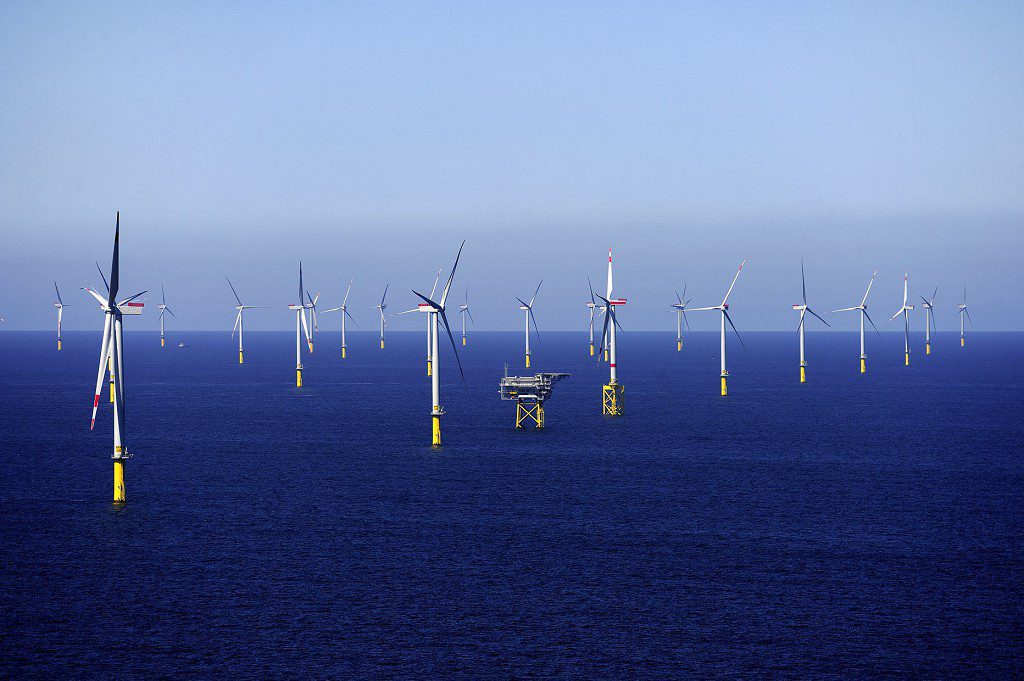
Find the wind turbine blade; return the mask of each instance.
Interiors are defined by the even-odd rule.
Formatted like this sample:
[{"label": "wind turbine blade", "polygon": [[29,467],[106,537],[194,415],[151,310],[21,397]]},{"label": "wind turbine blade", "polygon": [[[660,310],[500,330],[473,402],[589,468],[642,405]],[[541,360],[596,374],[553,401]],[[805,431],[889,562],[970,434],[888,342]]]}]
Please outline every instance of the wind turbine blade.
[{"label": "wind turbine blade", "polygon": [[605,343],[607,336],[610,318],[612,316],[609,314],[605,314],[604,319],[600,343],[598,356],[600,362],[600,358],[603,357],[603,353],[606,346]]},{"label": "wind turbine blade", "polygon": [[741,263],[733,280],[725,296],[721,305],[724,306],[726,303],[733,289],[743,267],[745,265],[746,259],[744,259]]},{"label": "wind turbine blade", "polygon": [[806,292],[805,274],[804,267],[804,260],[805,259],[801,258],[801,268],[802,290],[803,302],[805,306],[807,305]]},{"label": "wind turbine blade", "polygon": [[239,310],[237,314],[231,336],[233,338],[240,322],[242,314],[242,310]]},{"label": "wind turbine blade", "polygon": [[[428,304],[435,310],[441,310],[442,308],[439,304],[435,302],[423,295],[413,290],[412,292],[418,297],[424,301]],[[417,309],[412,311],[419,311]]]},{"label": "wind turbine blade", "polygon": [[538,286],[528,306],[532,308],[532,306],[538,294],[540,289],[543,282],[543,278],[538,285]]},{"label": "wind turbine blade", "polygon": [[59,291],[59,287],[58,289],[57,284],[54,280],[54,284],[57,297],[58,301],[62,306],[63,304]]},{"label": "wind turbine blade", "polygon": [[864,308],[862,311],[865,317],[871,324],[879,338],[884,341],[884,340],[872,319],[870,317]]},{"label": "wind turbine blade", "polygon": [[908,273],[905,271],[904,286],[903,305],[906,306],[908,298]]},{"label": "wind turbine blade", "polygon": [[438,309],[438,312],[440,319],[450,341],[464,385],[466,384],[465,378],[463,370],[456,345],[443,307]]},{"label": "wind turbine blade", "polygon": [[311,337],[305,313],[305,311],[300,309],[299,311],[301,319],[301,323],[308,343]]},{"label": "wind turbine blade", "polygon": [[382,308],[385,304],[386,295],[389,287],[389,283],[387,283],[385,289],[384,293],[382,296],[381,302],[380,304]]},{"label": "wind turbine blade", "polygon": [[828,326],[830,327],[830,324],[826,321],[819,315],[811,309],[807,307],[807,311],[815,317],[817,318]]},{"label": "wind turbine blade", "polygon": [[682,313],[683,320],[688,332],[690,331],[690,327],[686,316],[686,312],[685,309]]},{"label": "wind turbine blade", "polygon": [[113,251],[110,278],[108,298],[108,307],[114,307],[115,298],[119,287],[119,210],[117,213]]},{"label": "wind turbine blade", "polygon": [[801,311],[796,331],[799,332],[804,322],[806,308],[802,310]]},{"label": "wind turbine blade", "polygon": [[105,314],[104,326],[101,344],[98,374],[94,396],[94,401],[90,424],[90,430],[93,430],[101,392],[103,387],[104,372],[107,367],[107,360],[110,353],[110,337],[112,333],[112,319],[114,317],[110,314]]},{"label": "wind turbine blade", "polygon": [[348,311],[347,309],[343,309],[344,314],[356,325],[357,329],[361,330],[357,322],[356,321]]},{"label": "wind turbine blade", "polygon": [[472,315],[471,312],[467,306],[466,310],[466,314],[467,313],[472,323],[475,325],[475,320]]},{"label": "wind turbine blade", "polygon": [[166,306],[166,299],[165,295],[164,286],[162,282],[161,285],[162,304]]},{"label": "wind turbine blade", "polygon": [[588,282],[588,286],[590,291],[590,299],[592,304],[596,305],[595,295],[593,290],[591,281],[589,277],[587,278]]},{"label": "wind turbine blade", "polygon": [[237,293],[232,284],[225,274],[225,278],[234,295],[239,306],[243,305]]},{"label": "wind turbine blade", "polygon": [[96,299],[98,303],[102,306],[106,306],[106,300],[101,296],[97,292],[90,288],[85,288],[81,289],[88,293]]},{"label": "wind turbine blade", "polygon": [[109,297],[109,284],[105,275],[97,262],[95,264],[103,282],[108,295]]},{"label": "wind turbine blade", "polygon": [[430,295],[432,299],[435,294],[438,282],[443,268],[439,268],[436,275],[434,283],[431,290],[431,294]]},{"label": "wind turbine blade", "polygon": [[138,298],[149,291],[142,291],[122,300],[118,304],[118,306],[124,305]]},{"label": "wind turbine blade", "polygon": [[[440,302],[441,307],[444,308],[446,304],[446,300],[449,293],[461,254],[465,244],[465,240],[463,240],[462,244],[461,244],[451,271],[443,291]],[[468,287],[467,289],[467,300],[468,298]]]},{"label": "wind turbine blade", "polygon": [[674,292],[677,298],[677,305],[682,305],[682,299],[680,296],[678,290],[674,291]]},{"label": "wind turbine blade", "polygon": [[862,307],[865,305],[867,298],[877,274],[877,270],[875,270],[872,275],[865,293],[862,299],[861,306]]},{"label": "wind turbine blade", "polygon": [[690,308],[686,311],[690,312],[697,311],[702,311],[717,310],[721,309],[720,306],[714,306],[712,307],[708,307]]},{"label": "wind turbine blade", "polygon": [[858,310],[862,308],[860,306],[856,306],[854,307],[842,308],[840,309],[828,311],[827,313],[834,313],[844,311],[849,311]]},{"label": "wind turbine blade", "polygon": [[346,293],[343,299],[342,308],[344,308],[347,304],[347,300],[349,296],[354,279],[350,279],[350,281],[347,288]]},{"label": "wind turbine blade", "polygon": [[298,302],[299,306],[303,304],[303,293],[304,289],[303,284],[303,279],[302,264],[300,259],[299,266],[299,277]]},{"label": "wind turbine blade", "polygon": [[743,340],[730,317],[727,311],[722,310],[725,317],[729,323],[741,344],[744,350],[745,354],[749,354]]},{"label": "wind turbine blade", "polygon": [[528,308],[531,306],[528,304],[520,298],[517,297],[516,299],[520,302],[523,307]]},{"label": "wind turbine blade", "polygon": [[173,317],[177,317],[169,307],[165,307],[164,309]]},{"label": "wind turbine blade", "polygon": [[619,330],[624,332],[624,331],[623,327],[619,324],[617,320],[617,316],[613,309],[612,315],[611,313],[612,322]]},{"label": "wind turbine blade", "polygon": [[533,329],[537,338],[539,342],[540,340],[539,327],[537,323],[531,306],[528,310],[528,314],[533,321]]},{"label": "wind turbine blade", "polygon": [[972,320],[966,307],[964,308],[963,308],[966,315],[971,324],[972,326],[973,324],[973,320]]},{"label": "wind turbine blade", "polygon": [[929,302],[930,304],[934,304],[934,300],[937,295],[937,292],[938,286],[936,286],[933,292],[933,296]]}]

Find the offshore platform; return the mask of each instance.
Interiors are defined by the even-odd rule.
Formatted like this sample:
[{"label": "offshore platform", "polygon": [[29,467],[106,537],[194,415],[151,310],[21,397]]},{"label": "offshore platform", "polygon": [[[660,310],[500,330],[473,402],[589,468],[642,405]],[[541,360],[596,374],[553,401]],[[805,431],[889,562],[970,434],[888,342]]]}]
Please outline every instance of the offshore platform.
[{"label": "offshore platform", "polygon": [[499,393],[502,400],[516,400],[516,428],[532,427],[536,429],[543,429],[545,424],[544,402],[552,396],[554,384],[570,375],[566,373],[538,373],[533,376],[508,376],[508,369],[506,364],[504,377],[500,381]]}]

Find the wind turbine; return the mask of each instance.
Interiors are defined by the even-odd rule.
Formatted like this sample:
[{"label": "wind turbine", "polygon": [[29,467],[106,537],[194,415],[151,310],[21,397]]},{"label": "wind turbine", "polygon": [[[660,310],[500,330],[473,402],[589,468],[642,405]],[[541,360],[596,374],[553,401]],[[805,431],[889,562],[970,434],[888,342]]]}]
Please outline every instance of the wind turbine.
[{"label": "wind turbine", "polygon": [[134,301],[146,291],[115,302],[119,287],[119,211],[116,220],[114,243],[107,298],[105,299],[90,288],[84,289],[99,302],[104,312],[104,325],[100,351],[99,365],[89,430],[94,429],[105,367],[109,362],[114,378],[115,390],[113,428],[113,502],[120,504],[125,502],[124,462],[130,455],[127,445],[124,376],[122,319],[123,314],[140,314],[144,303]]},{"label": "wind turbine", "polygon": [[877,274],[877,269],[872,275],[867,288],[861,302],[858,306],[849,307],[831,311],[832,313],[844,311],[859,311],[860,361],[860,373],[866,373],[865,332],[864,320],[867,319],[875,330],[881,340],[882,338],[880,333],[868,314],[866,302],[869,293]]},{"label": "wind turbine", "polygon": [[308,290],[306,290],[306,297],[308,302],[305,303],[305,307],[310,310],[310,317],[311,327],[308,331],[307,336],[307,340],[309,347],[309,351],[312,355],[314,349],[315,333],[318,332],[318,321],[316,304],[319,298],[320,292],[318,291],[315,296],[311,296]]},{"label": "wind turbine", "polygon": [[601,353],[607,351],[609,359],[610,378],[609,383],[602,386],[602,414],[612,416],[621,416],[624,412],[624,386],[617,381],[617,338],[616,329],[622,330],[618,323],[615,308],[626,304],[626,298],[612,298],[613,286],[612,263],[612,249],[609,248],[606,296],[597,296],[605,305],[605,318],[601,340]]},{"label": "wind turbine", "polygon": [[520,298],[516,298],[520,303],[520,309],[525,311],[525,367],[530,369],[531,363],[530,336],[530,320],[533,319],[535,332],[539,341],[539,332],[533,312],[533,305],[536,297],[543,282],[542,279],[529,303],[527,303]]},{"label": "wind turbine", "polygon": [[[431,360],[433,343],[432,338],[433,333],[430,319],[428,316],[427,321],[427,376],[432,376],[432,364]],[[438,269],[434,284],[431,290],[430,298],[433,299],[442,269]],[[419,311],[419,307],[397,313],[391,316],[400,316],[405,314],[414,313]]]},{"label": "wind turbine", "polygon": [[[53,304],[57,311],[57,348],[59,352],[62,348],[62,317],[63,307],[71,305],[63,303],[55,280],[54,283],[57,299]],[[0,317],[0,321],[4,320]]]},{"label": "wind turbine", "polygon": [[165,313],[171,314],[171,316],[175,316],[166,303],[166,299],[163,284],[161,284],[162,303],[157,306],[160,311],[159,317],[160,329],[160,337],[161,347],[165,347],[164,328],[165,330]]},{"label": "wind turbine", "polygon": [[689,303],[691,299],[683,300],[686,294],[686,286],[684,283],[684,289],[682,298],[676,291],[677,300],[677,304],[670,304],[670,307],[676,310],[677,316],[677,351],[681,351],[682,347],[682,336],[681,332],[684,321],[689,332],[690,328],[686,317],[686,307]]},{"label": "wind turbine", "polygon": [[461,318],[462,328],[462,345],[466,346],[467,342],[466,317],[468,316],[471,322],[475,325],[475,322],[470,311],[468,303],[468,285],[465,292],[465,303],[459,306],[459,314]]},{"label": "wind turbine", "polygon": [[804,333],[805,325],[805,317],[808,312],[830,327],[828,323],[808,306],[806,295],[806,287],[804,267],[804,262],[801,258],[802,298],[802,304],[793,304],[792,309],[801,311],[798,325],[800,356],[800,383],[806,382],[805,339]]},{"label": "wind turbine", "polygon": [[379,310],[380,318],[380,349],[384,349],[385,343],[385,332],[386,326],[385,309],[388,307],[385,301],[389,285],[387,283],[380,304],[375,308]]},{"label": "wind turbine", "polygon": [[590,293],[590,300],[585,303],[589,311],[589,348],[590,356],[594,356],[595,352],[594,329],[595,316],[599,312],[604,313],[606,308],[597,304],[591,281],[588,276],[588,286]]},{"label": "wind turbine", "polygon": [[232,333],[232,337],[237,329],[238,333],[238,363],[243,365],[243,329],[244,325],[243,318],[243,313],[245,309],[253,309],[264,308],[267,306],[251,306],[243,305],[237,292],[225,274],[225,279],[229,285],[238,304],[236,306],[237,313]]},{"label": "wind turbine", "polygon": [[965,334],[964,317],[966,316],[968,320],[973,326],[973,321],[970,317],[966,302],[966,284],[964,287],[963,302],[957,306],[960,319],[960,341],[961,347],[965,347]]},{"label": "wind turbine", "polygon": [[341,353],[342,359],[346,359],[346,317],[355,323],[355,321],[347,309],[347,302],[351,289],[352,284],[354,280],[350,280],[341,306],[329,309],[324,311],[324,314],[337,311],[341,311]]},{"label": "wind turbine", "polygon": [[914,309],[914,305],[908,305],[908,274],[905,270],[904,284],[903,303],[901,308],[891,317],[890,321],[894,320],[902,314],[904,318],[905,328],[905,366],[909,366],[909,311]]},{"label": "wind turbine", "polygon": [[721,338],[720,342],[721,352],[721,395],[726,397],[728,393],[727,386],[727,377],[730,375],[726,368],[726,321],[730,325],[746,351],[745,345],[728,313],[729,308],[728,299],[732,291],[746,261],[745,258],[741,263],[733,280],[721,304],[717,306],[698,308],[694,308],[689,311],[695,311],[716,310],[721,312]]},{"label": "wind turbine", "polygon": [[425,302],[418,304],[418,310],[427,313],[431,328],[430,332],[432,363],[434,369],[431,376],[432,402],[432,445],[436,447],[441,446],[440,416],[445,412],[440,405],[439,389],[440,377],[438,335],[438,317],[448,335],[464,383],[465,379],[458,353],[445,312],[445,306],[457,266],[465,241],[463,241],[458,252],[447,282],[444,288],[439,302],[435,302],[431,299],[415,291],[412,292]]},{"label": "wind turbine", "polygon": [[306,318],[305,311],[309,306],[304,301],[303,278],[301,260],[299,266],[299,278],[298,303],[289,305],[289,309],[295,311],[296,315],[296,387],[302,388],[302,372],[303,366],[301,362],[301,342],[302,332],[304,329],[306,337],[307,344],[312,354],[312,341]]},{"label": "wind turbine", "polygon": [[934,330],[937,336],[937,329],[934,320],[934,301],[937,294],[937,287],[936,287],[930,300],[921,296],[925,313],[925,325],[926,355],[931,355],[931,332]]}]

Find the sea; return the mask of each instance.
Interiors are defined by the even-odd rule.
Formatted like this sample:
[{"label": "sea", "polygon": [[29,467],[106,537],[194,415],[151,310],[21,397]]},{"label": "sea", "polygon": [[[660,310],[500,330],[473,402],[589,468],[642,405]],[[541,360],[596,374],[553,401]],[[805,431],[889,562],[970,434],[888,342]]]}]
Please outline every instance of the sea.
[{"label": "sea", "polygon": [[[459,352],[464,380],[446,338],[440,356],[443,447],[432,449],[425,333],[389,333],[384,351],[373,332],[350,332],[344,360],[337,331],[318,333],[314,354],[303,353],[304,386],[295,388],[294,333],[248,332],[243,366],[229,332],[168,332],[168,347],[127,320],[125,339],[127,426],[126,505],[112,505],[112,410],[104,390],[96,429],[88,431],[101,340],[98,332],[68,332],[58,353],[53,333],[3,331],[0,344],[0,677],[81,678],[509,678],[830,677],[1021,678],[1024,652],[1024,334],[971,332],[963,349],[957,333],[939,333],[926,357],[923,334],[913,335],[910,366],[904,366],[902,335],[868,336],[868,374],[859,374],[856,333],[808,333],[808,382],[800,385],[796,333],[743,333],[746,350],[729,338],[729,397],[719,396],[718,334],[688,333],[679,352],[673,331],[619,333],[618,372],[624,388],[625,415],[602,417],[600,399],[609,368],[590,355],[585,333],[545,333],[533,346],[533,369],[525,369],[521,333],[473,332]],[[568,372],[546,404],[545,430],[515,430],[515,403],[499,400],[499,380],[504,373]]]}]

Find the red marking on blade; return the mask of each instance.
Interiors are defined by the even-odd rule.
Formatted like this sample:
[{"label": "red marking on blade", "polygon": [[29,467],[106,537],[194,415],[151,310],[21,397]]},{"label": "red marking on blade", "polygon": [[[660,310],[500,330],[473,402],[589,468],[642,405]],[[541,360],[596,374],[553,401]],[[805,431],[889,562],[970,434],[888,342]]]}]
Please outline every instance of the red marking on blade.
[{"label": "red marking on blade", "polygon": [[94,429],[94,427],[95,419],[91,419],[90,426],[90,431]]},{"label": "red marking on blade", "polygon": [[100,395],[96,394],[94,398],[94,408],[97,408],[99,403]]},{"label": "red marking on blade", "polygon": [[615,363],[611,363],[610,366],[612,368],[616,368],[617,365]]}]

